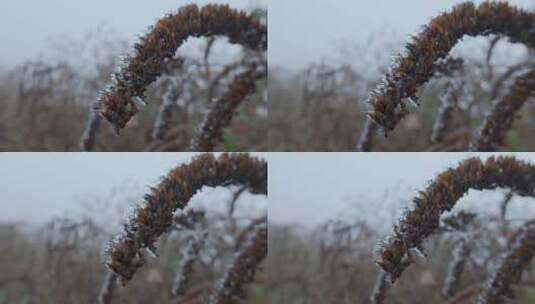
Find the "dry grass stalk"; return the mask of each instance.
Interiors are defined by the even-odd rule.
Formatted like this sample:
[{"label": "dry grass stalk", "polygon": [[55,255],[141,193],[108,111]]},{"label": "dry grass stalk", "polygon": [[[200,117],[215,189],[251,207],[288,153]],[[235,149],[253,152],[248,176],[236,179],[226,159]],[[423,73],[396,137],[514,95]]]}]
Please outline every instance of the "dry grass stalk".
[{"label": "dry grass stalk", "polygon": [[512,193],[511,191],[507,193],[504,198],[500,205],[500,219],[503,225],[504,224],[505,226],[506,222],[506,218],[507,210],[509,204],[513,197],[513,191]]},{"label": "dry grass stalk", "polygon": [[98,297],[98,303],[101,304],[111,304],[112,302],[113,296],[117,283],[117,275],[111,272],[107,272]]},{"label": "dry grass stalk", "polygon": [[529,61],[525,62],[521,62],[517,64],[511,66],[504,72],[494,81],[492,85],[492,89],[490,95],[490,100],[493,100],[497,99],[501,92],[505,83],[513,76],[523,71],[535,68],[535,63]]},{"label": "dry grass stalk", "polygon": [[495,189],[499,187],[508,188],[516,194],[522,196],[535,196],[535,166],[511,157],[489,157],[485,162],[477,158],[471,158],[461,162],[457,167],[451,168],[440,174],[432,181],[426,189],[413,199],[413,208],[408,211],[394,228],[393,234],[382,244],[376,261],[381,268],[391,275],[394,282],[412,262],[411,249],[420,249],[424,240],[439,229],[440,218],[443,213],[452,209],[458,200],[470,190]]},{"label": "dry grass stalk", "polygon": [[146,195],[143,204],[137,208],[129,221],[125,226],[124,231],[111,245],[108,251],[107,267],[121,278],[123,282],[131,279],[139,267],[143,266],[144,260],[141,250],[144,249],[155,252],[155,243],[160,235],[167,231],[173,225],[173,214],[176,210],[185,208],[192,197],[205,186],[212,187],[220,186],[241,185],[246,186],[251,193],[267,195],[267,165],[265,161],[252,157],[247,154],[223,154],[217,158],[210,154],[203,154],[192,159],[190,163],[181,165],[170,171],[164,179]]},{"label": "dry grass stalk", "polygon": [[173,221],[176,226],[180,229],[195,230],[199,224],[205,221],[205,211],[201,210],[196,210],[192,209],[185,213],[183,213],[174,217]]},{"label": "dry grass stalk", "polygon": [[453,258],[449,266],[442,291],[442,294],[445,299],[448,299],[454,296],[457,292],[460,285],[461,276],[464,271],[466,263],[470,254],[472,250],[472,245],[465,239],[461,239],[455,247],[453,251]]},{"label": "dry grass stalk", "polygon": [[528,267],[532,259],[535,255],[535,222],[533,221],[528,223],[517,231],[511,239],[507,251],[497,267],[491,278],[477,298],[476,304],[496,304],[503,303],[508,299],[513,298],[514,294],[511,286],[521,281],[523,271]]},{"label": "dry grass stalk", "polygon": [[444,299],[449,299],[456,295],[460,285],[461,277],[465,269],[465,266],[472,251],[472,244],[468,242],[468,238],[474,237],[474,233],[466,234],[466,233],[475,229],[475,219],[477,215],[474,213],[465,211],[461,211],[457,213],[443,218],[442,220],[443,228],[442,227],[443,232],[451,231],[464,233],[453,249],[453,257],[449,265],[443,287],[441,292]]},{"label": "dry grass stalk", "polygon": [[190,285],[190,279],[193,272],[193,267],[198,258],[200,249],[202,247],[205,235],[201,234],[191,237],[188,241],[186,247],[182,251],[182,256],[174,279],[171,293],[175,297],[181,297],[185,295],[187,290]]},{"label": "dry grass stalk", "polygon": [[202,231],[202,225],[205,221],[205,212],[201,210],[189,210],[188,212],[175,217],[174,222],[177,228],[190,231],[192,235],[188,237],[186,246],[181,249],[181,257],[173,283],[171,293],[174,297],[178,297],[182,298],[186,293],[189,287],[190,279],[193,273],[195,263],[198,259],[200,250],[204,243],[206,237],[206,233]]},{"label": "dry grass stalk", "polygon": [[389,278],[389,274],[381,270],[381,273],[380,273],[376,284],[372,293],[371,299],[371,303],[374,304],[382,304],[386,303],[386,300],[387,292],[391,285],[390,282]]},{"label": "dry grass stalk", "polygon": [[530,47],[535,47],[535,32],[533,32],[533,25],[535,21],[535,13],[526,11],[512,6],[504,2],[486,2],[476,6],[471,2],[467,2],[457,5],[449,12],[445,12],[431,20],[425,27],[423,31],[414,37],[412,41],[407,44],[405,54],[401,54],[384,77],[383,82],[370,94],[368,101],[373,108],[368,114],[369,118],[378,124],[385,132],[393,130],[399,122],[408,112],[406,99],[417,105],[417,90],[429,80],[436,70],[437,60],[446,57],[450,51],[464,35],[475,36],[483,35],[498,34],[509,37],[511,42],[520,42]]},{"label": "dry grass stalk", "polygon": [[239,249],[243,247],[251,233],[260,225],[266,225],[267,223],[267,216],[262,216],[252,220],[248,225],[239,232],[235,239],[234,245],[234,249],[235,251],[239,251]]},{"label": "dry grass stalk", "polygon": [[451,77],[456,76],[457,72],[463,69],[464,67],[464,59],[450,56],[446,58],[447,59],[437,61],[436,66],[436,73],[438,76]]},{"label": "dry grass stalk", "polygon": [[244,63],[241,61],[239,62],[234,62],[227,65],[216,75],[213,78],[209,83],[207,87],[206,99],[210,104],[213,100],[215,95],[216,88],[223,79],[235,70],[239,68]]},{"label": "dry grass stalk", "polygon": [[510,129],[517,112],[529,98],[535,97],[535,68],[515,78],[514,83],[511,87],[508,93],[495,104],[490,114],[486,117],[475,144],[472,148],[477,151],[495,151],[496,148],[503,145],[506,131]]},{"label": "dry grass stalk", "polygon": [[154,123],[153,130],[151,135],[154,140],[163,140],[167,134],[170,127],[170,122],[174,109],[178,107],[179,100],[184,98],[184,86],[187,79],[177,79],[175,75],[173,75],[176,71],[182,69],[185,61],[185,59],[181,57],[175,56],[174,58],[167,60],[162,75],[169,76],[170,87],[168,87],[166,92],[163,94],[161,103]]},{"label": "dry grass stalk", "polygon": [[377,124],[370,119],[367,119],[365,125],[358,142],[357,147],[357,151],[364,152],[369,152],[371,151],[374,144],[374,140],[376,135],[378,131],[378,127]]},{"label": "dry grass stalk", "polygon": [[451,83],[443,96],[441,96],[441,104],[437,118],[433,127],[431,141],[435,143],[440,143],[448,132],[451,131],[452,122],[455,109],[457,108],[461,91],[459,86],[457,84]]},{"label": "dry grass stalk", "polygon": [[90,111],[88,118],[87,123],[80,141],[80,149],[85,152],[93,150],[95,145],[96,135],[101,123],[102,118],[98,113],[99,109],[92,107],[91,106]]},{"label": "dry grass stalk", "polygon": [[100,114],[113,124],[117,132],[124,127],[129,120],[139,111],[136,102],[143,103],[144,96],[147,86],[154,82],[161,73],[166,60],[172,58],[177,50],[189,37],[212,36],[223,35],[227,36],[231,43],[236,43],[253,50],[265,50],[267,46],[267,34],[266,27],[244,12],[232,9],[227,5],[210,4],[200,8],[196,5],[188,5],[181,8],[174,14],[170,14],[158,21],[145,36],[141,37],[139,42],[134,46],[135,51],[133,55],[127,57],[119,72],[113,75],[113,84],[98,98],[102,108]]},{"label": "dry grass stalk", "polygon": [[455,78],[459,76],[457,72],[463,68],[464,59],[449,57],[438,64],[437,65],[437,74],[443,75],[449,78],[448,84],[445,93],[440,97],[441,103],[438,115],[433,128],[431,139],[432,142],[437,143],[441,142],[444,138],[451,130],[453,126],[453,116],[455,111],[458,107],[459,100],[462,90],[463,84]]},{"label": "dry grass stalk", "polygon": [[237,108],[245,98],[256,91],[256,68],[254,67],[235,77],[228,90],[223,96],[216,100],[207,114],[204,120],[197,136],[192,140],[191,150],[196,151],[209,152],[213,151],[215,146],[222,138],[223,128],[228,127]]},{"label": "dry grass stalk", "polygon": [[163,140],[167,131],[169,128],[169,122],[172,115],[173,110],[176,106],[177,100],[180,97],[173,94],[175,92],[170,92],[165,94],[162,102],[158,110],[158,114],[157,114],[152,133],[152,138],[155,140]]},{"label": "dry grass stalk", "polygon": [[442,221],[443,227],[440,228],[444,231],[467,232],[470,227],[473,223],[476,217],[475,213],[465,211],[461,211],[454,214],[443,218]]},{"label": "dry grass stalk", "polygon": [[247,243],[237,254],[234,261],[227,271],[222,280],[218,284],[214,293],[209,300],[209,304],[233,304],[244,295],[244,285],[253,282],[257,268],[267,255],[268,246],[267,235],[267,226],[263,225],[262,227],[258,227]]}]

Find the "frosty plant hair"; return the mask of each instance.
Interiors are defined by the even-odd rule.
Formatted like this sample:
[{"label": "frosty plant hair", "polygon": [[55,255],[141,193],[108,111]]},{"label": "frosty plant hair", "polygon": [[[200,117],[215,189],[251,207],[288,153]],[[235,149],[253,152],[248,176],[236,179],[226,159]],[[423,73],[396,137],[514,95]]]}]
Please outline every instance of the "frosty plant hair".
[{"label": "frosty plant hair", "polygon": [[413,199],[413,206],[403,216],[399,223],[394,226],[393,234],[387,238],[380,247],[376,263],[388,274],[393,282],[399,278],[405,269],[413,263],[411,256],[411,249],[422,250],[422,242],[439,229],[440,218],[443,213],[451,210],[460,198],[471,189],[477,190],[503,188],[508,188],[517,195],[535,197],[535,166],[531,164],[518,160],[513,157],[490,157],[484,161],[478,158],[471,158],[460,162],[458,166],[447,170],[440,174],[422,191]]},{"label": "frosty plant hair", "polygon": [[418,105],[416,93],[432,76],[437,71],[437,62],[447,56],[451,50],[465,35],[472,36],[478,36],[496,34],[507,36],[511,42],[522,43],[530,48],[535,48],[535,13],[526,11],[509,5],[505,2],[491,2],[487,1],[477,6],[471,2],[467,2],[454,6],[451,11],[443,13],[431,20],[420,33],[413,37],[411,42],[406,45],[405,52],[399,55],[376,89],[371,92],[368,99],[371,109],[368,113],[368,118],[364,131],[361,135],[359,146],[364,150],[370,147],[375,132],[380,128],[385,134],[394,129],[399,122],[408,112],[408,101],[414,105]]},{"label": "frosty plant hair", "polygon": [[173,213],[178,209],[184,209],[192,197],[205,186],[210,187],[238,185],[246,187],[251,193],[267,195],[267,163],[262,160],[252,157],[247,154],[222,154],[217,158],[210,154],[203,154],[194,158],[187,164],[181,165],[170,171],[165,178],[146,195],[143,202],[134,212],[129,221],[125,224],[123,233],[112,242],[108,251],[108,257],[106,264],[110,270],[116,274],[124,283],[132,278],[137,270],[144,264],[143,249],[154,254],[156,250],[155,244],[160,235],[168,231],[173,223]]}]

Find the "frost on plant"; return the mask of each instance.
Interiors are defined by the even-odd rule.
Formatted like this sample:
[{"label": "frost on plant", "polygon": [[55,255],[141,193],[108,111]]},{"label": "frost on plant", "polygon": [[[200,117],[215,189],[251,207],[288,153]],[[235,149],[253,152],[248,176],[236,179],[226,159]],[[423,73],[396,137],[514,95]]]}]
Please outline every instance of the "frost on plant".
[{"label": "frost on plant", "polygon": [[511,157],[491,157],[487,159],[471,158],[461,162],[457,167],[451,168],[440,174],[422,191],[413,200],[413,206],[404,215],[395,227],[391,236],[385,240],[380,249],[376,262],[383,270],[390,274],[394,282],[413,261],[411,254],[412,250],[421,248],[423,241],[438,230],[440,223],[440,218],[443,213],[451,210],[459,199],[471,189],[477,190],[503,188],[508,188],[519,196],[535,197],[535,166]]},{"label": "frost on plant", "polygon": [[466,35],[471,36],[498,34],[509,37],[510,42],[520,42],[531,48],[535,47],[535,32],[533,28],[535,14],[512,6],[504,2],[490,2],[486,1],[477,6],[470,2],[465,2],[454,7],[451,11],[443,13],[431,20],[420,33],[413,37],[412,41],[407,44],[404,53],[399,55],[376,89],[370,93],[368,101],[372,108],[367,116],[387,132],[393,130],[401,119],[408,113],[408,98],[417,100],[416,91],[429,80],[437,69],[437,61],[447,56],[452,48]]},{"label": "frost on plant", "polygon": [[188,5],[181,8],[174,14],[170,14],[159,20],[155,24],[146,35],[140,38],[139,42],[135,44],[133,54],[125,56],[124,62],[119,71],[113,75],[111,85],[100,97],[99,101],[101,109],[100,114],[111,123],[112,123],[118,133],[138,111],[139,104],[144,104],[146,87],[154,82],[160,75],[167,59],[173,58],[178,48],[190,37],[209,37],[221,35],[227,36],[231,43],[239,44],[252,50],[265,50],[267,46],[267,34],[266,27],[245,13],[232,9],[227,5],[210,4],[200,8],[195,5]]},{"label": "frost on plant", "polygon": [[185,208],[193,196],[205,186],[210,187],[238,185],[245,186],[253,194],[267,194],[267,165],[265,161],[252,157],[247,154],[223,154],[216,158],[211,154],[203,154],[192,159],[190,163],[181,165],[169,172],[165,178],[146,195],[143,202],[136,210],[124,227],[123,233],[110,245],[106,265],[124,281],[130,280],[138,269],[144,264],[144,249],[156,254],[156,242],[160,235],[168,231],[173,223],[173,215],[176,210]]}]

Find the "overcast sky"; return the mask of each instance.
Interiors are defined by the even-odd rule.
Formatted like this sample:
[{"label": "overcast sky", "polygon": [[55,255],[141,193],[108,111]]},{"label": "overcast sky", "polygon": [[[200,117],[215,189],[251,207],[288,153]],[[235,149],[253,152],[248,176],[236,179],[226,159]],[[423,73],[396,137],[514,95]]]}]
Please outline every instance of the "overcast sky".
[{"label": "overcast sky", "polygon": [[[230,3],[233,7],[244,8],[261,5],[269,7],[269,47],[268,56],[270,65],[298,68],[324,58],[339,57],[338,50],[341,46],[366,45],[371,34],[381,32],[376,36],[390,43],[394,40],[405,40],[408,35],[417,32],[431,17],[463,0],[443,0],[439,1],[417,0],[403,1],[381,0],[206,0],[146,0],[142,1],[116,0],[95,0],[91,1],[73,0],[0,0],[0,40],[2,44],[0,51],[0,65],[9,67],[42,53],[47,53],[50,38],[57,40],[83,40],[84,35],[102,28],[116,30],[118,35],[132,43],[137,35],[141,33],[158,18],[182,5],[190,3],[204,4],[208,2]],[[508,0],[512,4],[533,9],[535,5],[534,0]],[[479,4],[483,0],[473,1]]]},{"label": "overcast sky", "polygon": [[[340,46],[365,45],[371,34],[379,33],[376,38],[391,43],[392,35],[403,41],[407,39],[408,35],[419,32],[421,27],[432,17],[456,4],[466,0],[442,0],[438,1],[418,0],[395,1],[390,0],[269,0],[269,60],[270,66],[280,66],[288,68],[299,68],[324,58],[331,59],[338,56],[337,50]],[[535,0],[508,0],[509,3],[532,9],[535,8]],[[356,60],[359,58],[350,58],[347,60]],[[479,0],[473,2],[478,3],[484,2]]]},{"label": "overcast sky", "polygon": [[[387,227],[399,215],[402,207],[407,207],[417,190],[423,189],[428,181],[445,169],[472,155],[479,155],[472,153],[254,153],[268,160],[269,176],[269,199],[259,196],[248,195],[243,201],[262,208],[269,204],[269,220],[278,223],[302,224],[311,226],[340,216],[351,219],[360,218],[374,218],[376,223]],[[139,203],[142,195],[172,168],[181,163],[187,162],[194,154],[188,153],[1,153],[0,159],[2,194],[0,202],[0,223],[22,221],[43,223],[55,216],[70,214],[83,214],[87,205],[95,209],[97,218],[107,216],[113,210],[106,210],[101,201],[109,198],[113,191],[119,191],[116,203],[126,209]],[[484,208],[486,212],[496,212],[498,204],[493,203],[501,198],[502,193],[498,191],[472,192],[461,207]],[[192,205],[223,209],[224,204],[213,205],[214,201],[224,200],[231,193],[224,189],[209,189],[196,197]],[[535,217],[535,199],[516,199],[519,203],[513,206],[529,217]],[[535,153],[514,153],[519,158],[535,162]]]},{"label": "overcast sky", "polygon": [[[276,223],[312,226],[340,216],[349,220],[373,218],[371,223],[389,228],[402,211],[402,207],[408,207],[411,198],[439,173],[448,168],[455,165],[461,160],[480,153],[269,153],[269,220]],[[495,203],[501,199],[503,193],[498,191],[473,192],[465,197],[466,203],[457,204],[461,208],[469,207],[491,213],[497,212],[499,204]],[[513,204],[512,209],[517,208],[522,216],[535,218],[535,199],[514,199],[524,203]],[[514,153],[518,158],[528,160],[535,164],[535,153]]]},{"label": "overcast sky", "polygon": [[[110,197],[114,190],[129,192],[119,194],[117,203],[121,203],[123,208],[127,209],[139,203],[142,195],[172,168],[191,159],[193,153],[0,153],[0,166],[2,170],[0,181],[2,195],[0,201],[0,223],[23,221],[37,223],[43,223],[55,216],[61,216],[67,213],[77,215],[86,212],[84,203],[93,209],[107,206],[99,204],[102,200]],[[197,207],[206,206],[207,201],[213,203],[211,198],[227,197],[231,193],[223,189],[209,189],[197,198]],[[246,200],[253,204],[262,201],[266,202],[266,198],[256,195],[249,195]],[[108,216],[113,210],[97,210],[96,216]],[[262,158],[263,153],[254,153]],[[216,204],[223,208],[225,204]]]},{"label": "overcast sky", "polygon": [[12,66],[45,51],[48,45],[49,38],[56,38],[81,39],[89,32],[95,31],[100,27],[115,29],[123,37],[132,43],[138,34],[145,32],[146,28],[163,15],[185,4],[194,3],[201,5],[211,2],[227,3],[237,8],[247,8],[253,5],[266,5],[267,0],[158,0],[94,0],[90,1],[78,0],[0,0],[0,40],[3,44],[0,48],[0,64],[6,66]]}]

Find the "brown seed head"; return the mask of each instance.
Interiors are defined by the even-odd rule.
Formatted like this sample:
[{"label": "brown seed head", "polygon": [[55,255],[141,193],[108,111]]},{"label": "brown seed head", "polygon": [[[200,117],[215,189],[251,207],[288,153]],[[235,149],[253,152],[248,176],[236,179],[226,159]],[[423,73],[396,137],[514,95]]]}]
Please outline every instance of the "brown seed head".
[{"label": "brown seed head", "polygon": [[464,35],[475,36],[483,35],[498,34],[509,37],[511,42],[520,42],[531,48],[535,48],[535,13],[526,11],[509,5],[505,2],[492,2],[486,1],[476,7],[471,1],[454,6],[451,11],[443,13],[433,19],[427,24],[422,32],[413,37],[412,41],[407,44],[405,54],[401,54],[387,73],[378,88],[371,93],[368,100],[373,109],[368,113],[369,118],[383,128],[385,132],[394,129],[398,123],[408,112],[407,105],[405,99],[416,99],[416,91],[429,80],[437,69],[437,61],[446,57],[450,51]]},{"label": "brown seed head", "polygon": [[535,197],[535,166],[531,164],[518,160],[513,157],[489,157],[485,162],[477,158],[472,158],[462,161],[457,167],[449,169],[438,175],[425,190],[421,191],[413,200],[413,208],[406,213],[395,227],[393,233],[380,248],[377,262],[386,272],[391,274],[393,280],[397,279],[412,262],[409,255],[409,250],[413,248],[419,248],[425,239],[437,231],[440,225],[440,218],[443,213],[452,209],[458,200],[471,189],[477,190],[503,188],[508,188],[517,195]]},{"label": "brown seed head", "polygon": [[112,243],[108,251],[107,266],[124,281],[130,280],[138,269],[145,263],[141,249],[155,250],[155,243],[159,236],[168,230],[173,225],[173,213],[178,209],[184,209],[192,197],[205,186],[209,187],[239,185],[245,186],[251,193],[267,195],[267,165],[265,161],[252,157],[247,154],[223,154],[217,158],[210,154],[203,154],[193,158],[190,163],[181,165],[170,171],[166,177],[146,195],[144,201],[135,211],[129,222],[125,224],[123,234]]},{"label": "brown seed head", "polygon": [[227,5],[219,5],[211,4],[200,8],[195,5],[188,5],[181,8],[174,14],[170,14],[161,19],[152,27],[150,32],[141,38],[134,46],[134,53],[126,58],[124,63],[119,72],[113,75],[113,83],[101,96],[99,100],[102,116],[112,123],[118,132],[126,123],[139,111],[135,101],[144,100],[147,86],[154,82],[162,72],[166,59],[173,58],[178,48],[190,37],[212,36],[223,35],[229,38],[230,43],[239,44],[247,48],[255,50],[267,50],[267,31],[265,26],[246,13],[232,9]]}]

